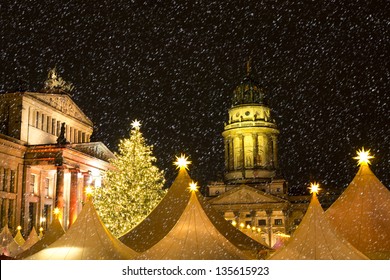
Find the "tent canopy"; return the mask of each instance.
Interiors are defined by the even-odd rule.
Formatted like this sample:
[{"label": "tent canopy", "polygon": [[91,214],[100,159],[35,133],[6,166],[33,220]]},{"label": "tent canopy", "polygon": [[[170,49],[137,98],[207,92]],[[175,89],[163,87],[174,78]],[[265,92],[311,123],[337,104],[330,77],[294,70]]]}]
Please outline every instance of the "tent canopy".
[{"label": "tent canopy", "polygon": [[23,250],[17,243],[14,239],[7,225],[6,224],[0,234],[1,250],[0,254],[5,256],[14,257],[22,252]]},{"label": "tent canopy", "polygon": [[[128,246],[138,252],[143,252],[155,245],[167,235],[177,223],[188,203],[191,197],[191,193],[189,190],[189,186],[192,181],[185,168],[181,168],[178,175],[170,187],[168,192],[163,199],[151,213],[138,225],[133,229],[121,237],[119,239]],[[217,213],[207,201],[197,192],[198,200],[202,209],[206,214],[215,228],[226,238],[233,244],[241,250],[250,253],[253,258],[257,258],[259,253],[265,250],[270,250],[267,246],[259,243],[235,228],[223,218],[221,214]]]},{"label": "tent canopy", "polygon": [[336,233],[324,215],[324,212],[315,193],[314,193],[307,211],[300,224],[286,245],[275,252],[269,259],[274,260],[357,260],[368,259],[364,255],[355,248],[344,239],[336,234]]},{"label": "tent canopy", "polygon": [[31,256],[27,257],[27,259],[35,259],[46,260],[50,259],[65,260],[106,260],[129,259],[135,258],[136,253],[118,240],[111,234],[101,221],[91,201],[87,201],[75,222],[66,233],[48,247]]},{"label": "tent canopy", "polygon": [[44,236],[43,236],[41,240],[38,239],[38,236],[34,228],[33,229],[30,234],[26,242],[27,243],[29,243],[30,238],[32,244],[35,240],[36,242],[29,247],[25,249],[26,250],[17,256],[18,259],[22,259],[32,255],[46,248],[61,237],[65,232],[58,218],[55,218],[50,225]]},{"label": "tent canopy", "polygon": [[196,260],[225,259],[249,259],[249,257],[237,248],[216,229],[204,211],[194,191],[191,191],[190,198],[185,208],[182,212],[177,222],[174,226],[164,238],[147,251],[140,255],[139,259],[168,260]]},{"label": "tent canopy", "polygon": [[373,259],[390,259],[390,192],[379,180],[371,170],[367,163],[362,163],[356,175],[350,184],[340,196],[325,213],[325,214],[339,234],[345,238],[354,246],[370,258]]},{"label": "tent canopy", "polygon": [[20,228],[19,230],[18,228],[17,233],[14,238],[14,239],[19,246],[24,246],[22,245],[26,242],[22,235],[20,231]]}]

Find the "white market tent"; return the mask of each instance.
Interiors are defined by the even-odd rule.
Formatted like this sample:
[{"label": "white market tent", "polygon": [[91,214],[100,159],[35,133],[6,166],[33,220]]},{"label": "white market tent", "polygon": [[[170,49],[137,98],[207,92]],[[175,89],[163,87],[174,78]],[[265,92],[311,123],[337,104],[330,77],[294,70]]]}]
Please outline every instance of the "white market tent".
[{"label": "white market tent", "polygon": [[369,259],[341,237],[337,235],[327,219],[315,193],[314,192],[307,211],[300,224],[285,246],[277,250],[269,259],[272,260],[358,260]]},{"label": "white market tent", "polygon": [[349,241],[354,246],[371,259],[390,259],[390,192],[379,180],[371,170],[367,163],[362,163],[356,175],[350,184],[340,196],[325,213],[326,216],[337,231],[341,235]]},{"label": "white market tent", "polygon": [[20,246],[22,247],[25,242],[25,240],[22,235],[20,231],[20,226],[17,231],[17,233],[14,238],[15,242]]},{"label": "white market tent", "polygon": [[33,227],[25,243],[21,246],[24,251],[28,249],[39,241],[38,235],[35,229],[35,227]]},{"label": "white market tent", "polygon": [[[143,221],[130,231],[118,239],[133,249],[138,252],[144,252],[156,244],[168,234],[176,224],[182,215],[183,211],[187,206],[191,197],[191,192],[189,192],[189,186],[192,181],[185,168],[180,168],[178,175],[170,187],[168,192],[160,203],[156,207]],[[257,242],[235,228],[218,213],[200,196],[199,201],[203,210],[209,218],[211,222],[217,230],[235,246],[241,250],[256,258],[259,253],[270,249],[266,246]]]},{"label": "white market tent", "polygon": [[53,259],[54,260],[115,260],[134,259],[137,254],[114,237],[108,230],[101,221],[91,201],[88,199],[74,224],[70,227],[68,231],[48,247],[26,258],[26,259],[45,260]]},{"label": "white market tent", "polygon": [[14,257],[23,251],[22,249],[17,243],[14,239],[7,225],[6,224],[0,234],[1,247],[0,251],[1,249],[0,255],[4,255],[10,257]]},{"label": "white market tent", "polygon": [[148,250],[140,255],[138,259],[155,260],[223,260],[227,259],[234,260],[243,260],[251,258],[236,247],[217,230],[204,211],[199,201],[195,191],[191,191],[190,199],[175,225],[164,238]]},{"label": "white market tent", "polygon": [[47,231],[40,241],[34,227],[26,241],[25,246],[29,243],[32,245],[26,248],[22,247],[25,251],[17,256],[18,259],[22,259],[34,254],[46,248],[61,237],[65,232],[58,218],[55,218],[50,225]]}]

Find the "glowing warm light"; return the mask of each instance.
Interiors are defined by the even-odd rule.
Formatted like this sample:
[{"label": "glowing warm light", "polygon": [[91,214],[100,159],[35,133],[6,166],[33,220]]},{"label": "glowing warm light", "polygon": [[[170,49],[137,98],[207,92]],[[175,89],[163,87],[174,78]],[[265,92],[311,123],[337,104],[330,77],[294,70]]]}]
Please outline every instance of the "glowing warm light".
[{"label": "glowing warm light", "polygon": [[234,220],[230,223],[235,227],[237,226],[237,222]]},{"label": "glowing warm light", "polygon": [[53,212],[55,216],[56,215],[59,215],[60,213],[60,209],[57,207],[56,207]]},{"label": "glowing warm light", "polygon": [[132,128],[136,130],[139,130],[141,125],[141,124],[137,119],[135,120],[131,123]]},{"label": "glowing warm light", "polygon": [[23,228],[20,226],[21,225],[17,226],[17,230],[19,230],[19,231]]},{"label": "glowing warm light", "polygon": [[42,223],[46,222],[46,218],[45,217],[41,217],[40,220],[41,224]]},{"label": "glowing warm light", "polygon": [[245,225],[244,223],[240,223],[239,227],[242,229],[246,226]]},{"label": "glowing warm light", "polygon": [[285,238],[290,238],[290,235],[289,235],[282,233],[278,233],[275,235]]},{"label": "glowing warm light", "polygon": [[252,228],[252,231],[256,231],[256,227],[254,225]]},{"label": "glowing warm light", "polygon": [[311,194],[312,193],[318,194],[319,190],[320,190],[319,185],[319,184],[315,182],[316,183],[311,183],[309,189]]},{"label": "glowing warm light", "polygon": [[180,169],[184,168],[187,169],[188,169],[188,164],[191,164],[191,161],[188,161],[188,157],[185,157],[184,153],[183,155],[182,153],[180,157],[177,157],[176,155],[176,162],[174,162],[174,165],[178,166],[176,167]]},{"label": "glowing warm light", "polygon": [[257,232],[260,233],[261,232],[261,228],[257,228]]},{"label": "glowing warm light", "polygon": [[41,232],[43,232],[44,228],[43,230],[43,227],[40,227],[39,230]]},{"label": "glowing warm light", "polygon": [[93,190],[91,186],[87,186],[85,189],[85,193],[87,196],[88,197],[92,196],[93,192]]},{"label": "glowing warm light", "polygon": [[370,150],[365,151],[363,146],[363,148],[361,150],[357,151],[357,156],[353,158],[358,160],[358,165],[365,164],[371,164],[370,159],[374,158],[374,156],[372,156],[369,154]]},{"label": "glowing warm light", "polygon": [[248,224],[246,228],[249,229],[251,229],[251,226]]},{"label": "glowing warm light", "polygon": [[191,191],[197,191],[198,189],[197,183],[192,181],[190,184],[190,187],[189,187]]}]

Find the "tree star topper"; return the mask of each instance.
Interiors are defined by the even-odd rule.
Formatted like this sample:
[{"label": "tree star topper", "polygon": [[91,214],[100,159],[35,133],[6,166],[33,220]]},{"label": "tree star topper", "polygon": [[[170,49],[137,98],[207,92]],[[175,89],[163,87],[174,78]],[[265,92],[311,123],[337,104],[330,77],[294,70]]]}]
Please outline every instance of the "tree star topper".
[{"label": "tree star topper", "polygon": [[174,165],[176,165],[178,169],[183,169],[181,168],[188,169],[188,164],[191,164],[191,161],[188,161],[188,157],[185,157],[184,153],[183,155],[182,153],[180,157],[177,157],[176,155],[176,162],[174,162]]},{"label": "tree star topper", "polygon": [[319,190],[320,190],[319,185],[318,183],[314,182],[315,183],[311,183],[309,188],[310,192],[311,193],[318,194]]},{"label": "tree star topper", "polygon": [[374,156],[369,155],[370,149],[366,151],[364,150],[364,146],[361,150],[357,151],[357,156],[353,158],[358,160],[358,165],[367,164],[371,164],[370,159],[374,158]]},{"label": "tree star topper", "polygon": [[139,130],[141,125],[141,124],[137,119],[135,120],[131,123],[132,128],[136,130]]}]

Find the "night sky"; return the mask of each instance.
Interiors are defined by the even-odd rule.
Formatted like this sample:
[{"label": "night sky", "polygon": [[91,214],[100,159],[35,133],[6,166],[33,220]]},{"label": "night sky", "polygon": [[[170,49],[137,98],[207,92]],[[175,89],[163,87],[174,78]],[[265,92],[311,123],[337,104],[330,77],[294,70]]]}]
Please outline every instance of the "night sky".
[{"label": "night sky", "polygon": [[1,43],[0,92],[10,92],[18,90],[40,91],[50,68],[56,66],[60,76],[75,86],[72,96],[75,101],[96,126],[92,141],[101,141],[115,152],[120,139],[129,136],[130,124],[135,118],[142,122],[141,130],[149,144],[153,145],[158,166],[165,170],[168,183],[177,175],[172,163],[176,155],[185,152],[193,163],[189,174],[203,186],[208,182],[219,179],[223,173],[223,148],[222,133],[233,91],[245,76],[245,63],[251,55],[253,75],[267,90],[267,98],[281,132],[279,138],[279,159],[282,175],[289,181],[291,193],[305,193],[310,180],[319,181],[324,189],[335,190],[345,188],[353,178],[358,169],[352,157],[361,146],[371,150],[376,157],[372,162],[372,170],[388,188],[390,183],[390,116],[389,69],[390,1],[145,1],[115,0],[111,1],[5,1],[0,4],[0,37]]}]

